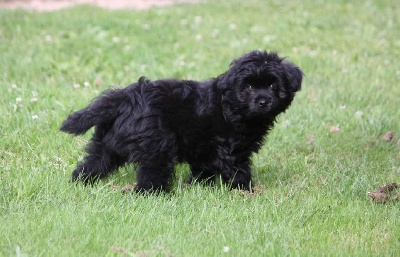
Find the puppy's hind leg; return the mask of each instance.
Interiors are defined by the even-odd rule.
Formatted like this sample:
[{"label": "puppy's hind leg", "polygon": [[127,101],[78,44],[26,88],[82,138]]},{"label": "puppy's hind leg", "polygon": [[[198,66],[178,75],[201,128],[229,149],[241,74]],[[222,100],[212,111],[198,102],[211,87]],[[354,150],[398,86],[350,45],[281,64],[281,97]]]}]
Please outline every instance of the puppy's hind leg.
[{"label": "puppy's hind leg", "polygon": [[85,183],[93,182],[98,179],[104,178],[119,167],[125,163],[125,159],[110,149],[106,147],[96,132],[88,146],[86,150],[87,154],[84,159],[82,163],[73,171],[72,176],[72,181],[76,181],[79,180]]},{"label": "puppy's hind leg", "polygon": [[168,192],[170,189],[171,180],[173,175],[174,167],[174,163],[173,159],[168,156],[168,154],[161,154],[149,159],[140,161],[139,164],[137,174],[137,184],[136,191],[141,193],[146,192]]},{"label": "puppy's hind leg", "polygon": [[105,177],[121,166],[124,162],[121,157],[113,153],[108,152],[104,149],[97,149],[90,151],[81,164],[79,164],[77,168],[73,171],[72,176],[72,181],[80,180],[86,184]]}]

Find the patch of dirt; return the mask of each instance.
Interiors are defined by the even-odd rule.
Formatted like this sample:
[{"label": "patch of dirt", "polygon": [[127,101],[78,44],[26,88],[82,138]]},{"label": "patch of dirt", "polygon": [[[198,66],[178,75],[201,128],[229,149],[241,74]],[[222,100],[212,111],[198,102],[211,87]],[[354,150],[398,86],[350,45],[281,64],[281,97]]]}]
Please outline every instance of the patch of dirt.
[{"label": "patch of dirt", "polygon": [[400,185],[395,182],[391,182],[386,185],[381,186],[376,190],[372,192],[368,192],[368,197],[370,197],[374,202],[379,203],[385,203],[390,200],[398,200],[398,195],[396,192]]},{"label": "patch of dirt", "polygon": [[136,181],[134,184],[128,184],[126,185],[121,188],[118,185],[110,184],[111,188],[115,191],[120,191],[124,194],[128,193],[133,192],[137,185]]},{"label": "patch of dirt", "polygon": [[267,191],[264,185],[260,184],[256,186],[251,190],[253,191],[249,191],[234,189],[233,192],[238,194],[242,196],[245,196],[249,198],[254,197],[256,195],[263,194]]},{"label": "patch of dirt", "polygon": [[386,142],[391,142],[394,138],[395,134],[393,133],[395,132],[389,131],[380,137],[381,141]]},{"label": "patch of dirt", "polygon": [[133,192],[137,185],[137,183],[132,184],[134,185],[128,184],[121,188],[121,192],[126,194],[127,193]]},{"label": "patch of dirt", "polygon": [[154,6],[166,6],[175,4],[180,3],[199,3],[201,0],[0,0],[0,8],[5,9],[29,9],[41,11],[52,11],[70,7],[77,5],[87,4],[91,5],[95,5],[107,9],[115,10],[118,9],[137,9],[141,10],[150,8]]}]

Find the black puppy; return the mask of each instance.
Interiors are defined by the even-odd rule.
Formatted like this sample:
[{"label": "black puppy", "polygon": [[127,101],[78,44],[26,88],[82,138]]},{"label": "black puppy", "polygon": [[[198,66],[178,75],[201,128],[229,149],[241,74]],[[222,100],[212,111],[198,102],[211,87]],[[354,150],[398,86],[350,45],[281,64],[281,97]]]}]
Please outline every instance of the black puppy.
[{"label": "black puppy", "polygon": [[233,61],[228,71],[216,78],[200,82],[187,80],[167,79],[151,81],[143,77],[137,82],[123,89],[107,90],[86,108],[71,114],[63,124],[60,130],[77,135],[82,134],[95,125],[95,131],[86,150],[87,154],[83,161],[73,172],[72,179],[86,181],[105,177],[125,163],[138,163],[136,191],[162,190],[169,191],[175,163],[187,162],[191,169],[191,176],[189,180],[210,181],[217,175],[221,176],[222,181],[234,188],[251,189],[251,154],[259,150],[263,142],[263,138],[272,127],[277,116],[288,108],[297,92],[301,87],[303,73],[299,68],[281,58],[274,52],[253,51]]}]

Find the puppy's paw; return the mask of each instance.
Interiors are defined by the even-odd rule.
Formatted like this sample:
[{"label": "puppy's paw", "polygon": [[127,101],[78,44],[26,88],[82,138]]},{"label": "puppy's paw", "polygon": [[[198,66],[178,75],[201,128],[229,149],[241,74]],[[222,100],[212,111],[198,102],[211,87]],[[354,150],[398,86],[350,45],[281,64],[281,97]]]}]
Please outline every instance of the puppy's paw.
[{"label": "puppy's paw", "polygon": [[93,173],[86,172],[84,167],[78,167],[73,171],[71,179],[71,182],[81,182],[85,185],[91,184],[89,185],[91,185],[98,181],[100,177],[100,176],[91,174]]}]

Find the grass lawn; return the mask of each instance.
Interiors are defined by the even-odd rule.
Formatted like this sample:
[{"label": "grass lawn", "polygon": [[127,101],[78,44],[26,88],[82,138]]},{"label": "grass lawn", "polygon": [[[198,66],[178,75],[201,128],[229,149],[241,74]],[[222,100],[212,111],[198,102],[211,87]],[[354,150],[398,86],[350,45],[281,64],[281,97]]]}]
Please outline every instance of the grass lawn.
[{"label": "grass lawn", "polygon": [[[274,1],[252,0],[246,1],[209,1],[203,4],[174,6],[140,11],[129,10],[112,11],[86,6],[46,13],[17,10],[0,12],[0,256],[294,256],[400,256],[400,201],[391,200],[385,204],[377,204],[367,197],[367,193],[386,183],[400,180],[400,5],[397,0],[314,1],[308,0]],[[57,131],[62,121],[72,112],[87,105],[98,93],[112,85],[126,86],[144,75],[152,79],[171,77],[186,79],[204,79],[218,75],[226,70],[231,60],[253,49],[275,50],[302,68],[306,75],[302,89],[287,112],[281,116],[261,151],[254,155],[254,178],[259,190],[254,194],[228,190],[220,185],[211,188],[200,185],[184,186],[182,182],[188,174],[188,167],[184,164],[177,166],[174,190],[169,195],[149,196],[121,193],[121,188],[135,181],[134,167],[128,166],[92,187],[69,183],[72,170],[83,155],[83,149],[91,133],[80,137],[74,137]],[[380,139],[389,130],[396,134],[390,143]]]}]

